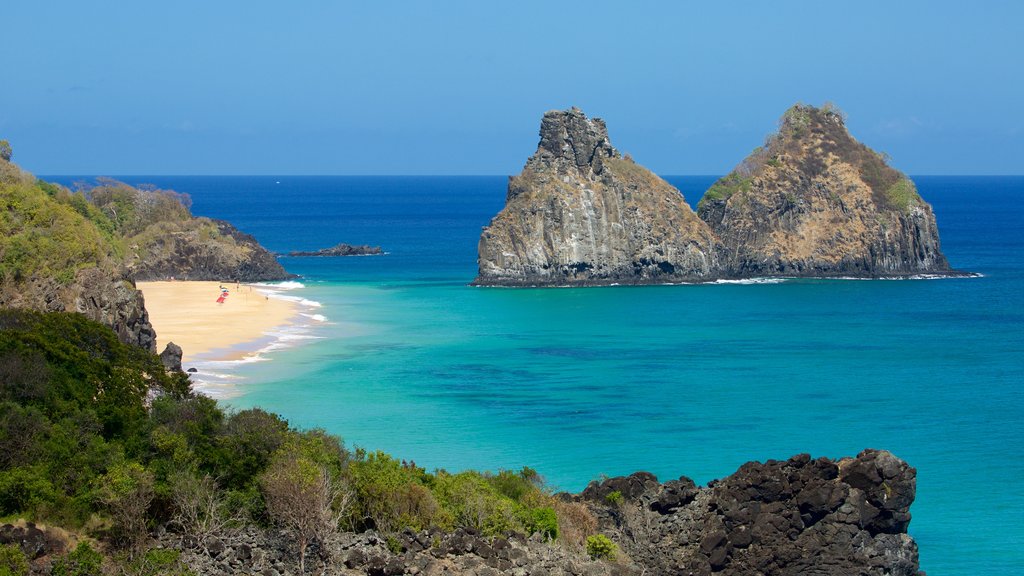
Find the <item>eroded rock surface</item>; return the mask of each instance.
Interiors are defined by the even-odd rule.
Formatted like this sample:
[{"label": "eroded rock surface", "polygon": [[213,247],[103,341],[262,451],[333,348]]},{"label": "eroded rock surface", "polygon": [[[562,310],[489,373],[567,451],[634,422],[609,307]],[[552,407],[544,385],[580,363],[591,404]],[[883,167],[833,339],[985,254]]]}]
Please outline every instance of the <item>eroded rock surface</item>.
[{"label": "eroded rock surface", "polygon": [[477,285],[531,286],[560,285],[637,284],[705,280],[715,275],[718,268],[716,239],[708,226],[695,215],[678,190],[616,150],[610,143],[604,121],[588,118],[577,108],[566,111],[550,111],[543,116],[539,146],[520,174],[509,179],[506,206],[480,235]]},{"label": "eroded rock surface", "polygon": [[134,280],[119,276],[111,270],[92,267],[79,270],[71,283],[62,283],[52,277],[35,276],[18,284],[17,289],[0,290],[0,307],[22,308],[50,312],[77,312],[112,328],[122,342],[138,346],[156,353],[156,335],[145,307],[142,292],[136,289]]},{"label": "eroded rock surface", "polygon": [[[489,538],[468,530],[445,532],[436,529],[387,535],[371,532],[342,534],[325,548],[315,547],[307,558],[307,571],[317,571],[327,559],[330,574],[363,575],[440,574],[497,575],[564,575],[587,576],[661,574],[722,575],[856,575],[918,576],[918,552],[914,540],[906,534],[916,485],[916,470],[886,451],[867,450],[855,457],[836,461],[799,455],[784,461],[750,462],[729,477],[698,488],[688,477],[660,484],[653,475],[643,472],[593,483],[579,495],[561,494],[562,499],[584,504],[598,520],[598,530],[614,541],[618,549],[615,560],[592,560],[580,545],[517,534]],[[249,530],[186,549],[185,563],[201,574],[259,573],[273,575],[297,574],[295,553],[286,536],[275,531]],[[185,543],[169,533],[162,538],[163,545],[182,549]]]},{"label": "eroded rock surface", "polygon": [[128,263],[132,275],[138,280],[164,280],[173,277],[179,280],[215,280],[248,282],[282,280],[296,277],[285,270],[272,253],[266,250],[253,236],[240,231],[228,222],[199,217],[180,222],[162,222],[153,225],[154,231],[147,235],[148,241],[144,244],[132,246],[133,254]]},{"label": "eroded rock surface", "polygon": [[846,276],[869,277],[951,273],[950,267],[940,248],[938,230],[932,208],[919,196],[911,179],[886,164],[886,158],[860,143],[848,133],[843,116],[836,108],[796,105],[781,118],[779,131],[705,193],[698,208],[699,216],[710,225],[721,242],[723,273],[732,277],[773,276]]}]

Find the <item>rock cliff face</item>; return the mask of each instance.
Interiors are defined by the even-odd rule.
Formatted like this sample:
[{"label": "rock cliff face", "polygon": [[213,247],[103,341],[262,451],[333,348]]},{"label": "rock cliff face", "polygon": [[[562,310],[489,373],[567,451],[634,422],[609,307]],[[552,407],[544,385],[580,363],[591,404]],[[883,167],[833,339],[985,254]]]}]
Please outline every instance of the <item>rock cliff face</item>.
[{"label": "rock cliff face", "polygon": [[[856,457],[834,461],[799,455],[784,461],[750,462],[727,478],[697,488],[687,477],[661,484],[647,472],[593,483],[579,495],[560,495],[585,506],[598,520],[597,529],[619,547],[614,561],[590,559],[579,544],[567,544],[563,537],[551,544],[536,535],[509,534],[489,539],[469,530],[405,532],[387,536],[371,532],[342,534],[321,557],[333,564],[332,574],[435,575],[557,574],[582,576],[664,574],[712,575],[858,575],[919,576],[918,550],[914,540],[906,534],[916,489],[916,470],[886,451],[866,450]],[[212,539],[190,548],[182,538],[167,532],[160,541],[167,548],[187,548],[183,560],[198,573],[214,575],[245,573],[295,574],[295,556],[290,543],[275,531],[262,532],[252,529],[223,539]]]},{"label": "rock cliff face", "polygon": [[858,142],[847,132],[842,114],[837,109],[797,105],[783,115],[779,130],[729,174],[709,189],[697,209],[700,216],[714,230],[723,245],[722,262],[725,274],[734,277],[767,276],[842,276],[875,277],[951,272],[940,247],[937,226],[931,207],[921,199],[909,178],[886,164],[885,158]]},{"label": "rock cliff face", "polygon": [[679,191],[620,153],[611,145],[603,120],[587,118],[579,109],[545,113],[540,130],[540,145],[519,175],[510,178],[505,207],[484,230],[479,243],[479,275],[474,284],[515,286],[633,284],[704,280],[713,277],[718,269],[716,240],[710,229],[688,206]]},{"label": "rock cliff face", "polygon": [[108,270],[93,267],[78,271],[73,281],[63,285],[52,277],[34,277],[13,286],[0,290],[0,307],[23,308],[49,312],[65,311],[81,313],[91,319],[111,327],[122,341],[156,353],[156,337],[144,304],[142,293],[136,289],[133,280],[119,277]]},{"label": "rock cliff face", "polygon": [[193,218],[182,222],[163,222],[153,225],[154,230],[147,230],[145,243],[132,246],[134,253],[128,264],[129,270],[137,280],[164,280],[171,277],[181,280],[235,280],[245,282],[281,280],[296,277],[286,271],[271,253],[258,243],[254,237],[238,230],[228,222],[203,218]]},{"label": "rock cliff face", "polygon": [[[731,476],[698,489],[687,477],[660,485],[650,474],[640,473],[589,486],[580,497],[595,507],[602,530],[618,534],[617,542],[636,564],[655,574],[820,574],[825,575],[876,574],[913,576],[919,574],[917,544],[906,533],[910,520],[909,508],[916,495],[916,470],[886,451],[866,450],[856,457],[834,461],[799,455],[786,461],[750,462]],[[623,495],[620,506],[602,506],[614,490]]]}]

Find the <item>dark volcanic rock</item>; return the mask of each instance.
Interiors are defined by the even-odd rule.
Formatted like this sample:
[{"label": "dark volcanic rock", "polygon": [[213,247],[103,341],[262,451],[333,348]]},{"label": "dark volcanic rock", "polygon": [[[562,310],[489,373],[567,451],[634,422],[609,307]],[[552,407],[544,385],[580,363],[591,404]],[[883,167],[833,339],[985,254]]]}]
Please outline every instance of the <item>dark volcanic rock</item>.
[{"label": "dark volcanic rock", "polygon": [[885,158],[855,140],[846,130],[844,118],[837,109],[797,105],[784,114],[778,132],[705,193],[697,209],[702,219],[707,222],[721,241],[724,272],[731,277],[773,276],[846,276],[869,277],[950,273],[950,267],[940,249],[937,225],[931,207],[919,196],[911,179],[887,165]]},{"label": "dark volcanic rock", "polygon": [[115,272],[93,267],[79,270],[71,283],[63,284],[51,277],[33,277],[23,282],[17,291],[0,290],[0,306],[5,307],[30,309],[46,312],[77,312],[112,328],[122,342],[138,346],[156,353],[156,336],[145,307],[142,294],[131,280],[120,276]]},{"label": "dark volcanic rock", "polygon": [[597,512],[604,533],[633,534],[616,540],[636,563],[657,574],[677,573],[681,566],[696,573],[747,574],[877,574],[914,576],[918,574],[917,544],[906,534],[916,481],[916,471],[887,451],[866,450],[856,457],[835,461],[800,455],[785,461],[751,462],[742,466],[736,473],[705,488],[693,489],[687,479],[660,485],[639,495],[634,503],[627,502],[612,514]]},{"label": "dark volcanic rock", "polygon": [[[735,474],[699,489],[686,477],[660,485],[653,475],[643,472],[590,484],[576,499],[598,518],[598,530],[616,543],[620,550],[616,562],[590,560],[581,547],[557,539],[553,546],[537,534],[487,538],[471,530],[404,532],[387,537],[370,532],[342,534],[327,550],[335,568],[327,573],[354,574],[417,574],[426,576],[446,574],[585,575],[698,574],[748,575],[855,575],[919,576],[917,546],[906,533],[915,486],[915,470],[886,451],[866,450],[856,457],[834,461],[799,455],[785,461],[752,462],[742,466]],[[187,551],[183,559],[197,573],[216,575],[232,573],[295,573],[293,544],[276,532],[252,530],[224,538],[222,545]],[[229,569],[224,569],[225,550],[235,550]],[[312,555],[307,558],[307,569],[319,570]],[[164,538],[163,545],[180,548],[180,542]],[[610,501],[606,496],[616,491],[623,496]]]},{"label": "dark volcanic rock", "polygon": [[160,353],[161,360],[166,370],[170,372],[182,372],[182,366],[181,361],[183,352],[181,347],[170,341],[165,347],[164,351]]},{"label": "dark volcanic rock", "polygon": [[603,120],[587,118],[579,109],[546,112],[541,125],[539,147],[519,175],[510,178],[505,206],[480,235],[477,285],[519,286],[546,285],[646,284],[710,279],[717,271],[717,243],[712,232],[687,205],[679,191],[627,157],[623,158],[610,143]]},{"label": "dark volcanic rock", "polygon": [[310,256],[314,257],[327,256],[346,256],[379,255],[384,253],[380,246],[358,245],[353,245],[341,243],[330,248],[321,249],[316,251],[294,251],[287,253],[287,256],[298,257],[305,257]]},{"label": "dark volcanic rock", "polygon": [[134,256],[129,263],[129,269],[137,280],[165,280],[172,277],[179,280],[219,280],[248,282],[282,280],[296,277],[284,270],[273,254],[260,245],[254,237],[238,230],[228,222],[203,218],[193,218],[183,222],[156,224],[164,229],[158,234],[147,235],[147,244],[133,246]]}]

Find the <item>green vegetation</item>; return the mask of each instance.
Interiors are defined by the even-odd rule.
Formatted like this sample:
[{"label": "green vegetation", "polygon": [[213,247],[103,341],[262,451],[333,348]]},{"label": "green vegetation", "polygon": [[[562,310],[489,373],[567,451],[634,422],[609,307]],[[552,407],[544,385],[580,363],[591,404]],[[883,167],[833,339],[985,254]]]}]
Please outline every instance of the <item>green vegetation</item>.
[{"label": "green vegetation", "polygon": [[103,558],[101,554],[92,548],[88,542],[81,542],[70,553],[55,560],[51,572],[52,576],[99,576],[103,574],[102,570]]},{"label": "green vegetation", "polygon": [[77,195],[61,194],[51,185],[41,185],[38,181],[21,180],[14,182],[0,183],[0,281],[8,288],[19,282],[35,277],[56,279],[60,284],[69,284],[79,269],[90,267],[109,267],[111,258],[118,250],[100,228],[83,216],[82,211],[89,213],[88,206],[76,206],[76,202],[84,203],[84,199]]},{"label": "green vegetation", "polygon": [[901,178],[886,189],[885,194],[885,198],[890,206],[901,211],[907,211],[913,205],[922,201],[913,182],[908,178]]},{"label": "green vegetation", "polygon": [[0,576],[26,576],[29,572],[29,565],[27,559],[24,554],[18,546],[14,544],[0,546]]},{"label": "green vegetation", "polygon": [[753,179],[749,177],[743,177],[734,171],[714,183],[705,193],[698,204],[698,212],[702,209],[707,202],[721,201],[726,200],[738,192],[745,192],[749,190]]},{"label": "green vegetation", "polygon": [[616,556],[617,546],[606,536],[602,534],[595,534],[586,538],[586,553],[593,559],[597,559],[614,560]]},{"label": "green vegetation", "polygon": [[737,193],[748,190],[752,179],[762,173],[766,166],[776,168],[781,167],[783,155],[804,175],[813,176],[823,173],[827,168],[826,158],[832,156],[848,163],[858,170],[860,178],[871,190],[874,201],[882,209],[905,211],[920,201],[912,182],[904,175],[889,165],[890,158],[885,153],[877,153],[850,136],[845,127],[846,114],[832,103],[825,103],[821,108],[798,103],[786,111],[780,119],[778,132],[767,136],[764,147],[758,147],[729,174],[718,181],[707,191],[698,206],[698,211],[709,202],[725,200]]},{"label": "green vegetation", "polygon": [[[184,567],[166,551],[148,550],[148,532],[158,524],[170,526],[198,545],[238,523],[273,524],[290,533],[302,563],[308,546],[329,541],[341,529],[376,528],[388,534],[408,528],[472,529],[491,536],[508,532],[539,533],[551,541],[583,529],[594,530],[592,516],[552,497],[535,471],[433,473],[380,452],[349,451],[338,438],[317,430],[297,431],[277,416],[258,409],[227,413],[212,400],[192,392],[186,374],[166,374],[157,356],[120,342],[111,330],[78,314],[0,310],[0,515],[46,522],[89,534],[122,553],[114,562],[131,574],[186,574]],[[85,543],[57,563],[61,574],[93,574],[97,565],[95,550]]]},{"label": "green vegetation", "polygon": [[616,490],[606,495],[605,499],[609,504],[616,505],[620,504],[623,500],[623,496],[621,492]]}]

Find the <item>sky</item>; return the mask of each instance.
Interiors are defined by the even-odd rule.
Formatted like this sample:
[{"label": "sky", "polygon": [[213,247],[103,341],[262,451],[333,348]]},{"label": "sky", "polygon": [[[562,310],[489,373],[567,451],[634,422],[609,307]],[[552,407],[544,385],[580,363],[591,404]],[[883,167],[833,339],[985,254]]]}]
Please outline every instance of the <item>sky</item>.
[{"label": "sky", "polygon": [[782,113],[792,104],[833,102],[846,112],[852,135],[893,158],[893,165],[911,174],[1024,174],[1024,1],[703,1],[492,1],[192,0],[169,2],[50,0],[4,0],[0,15],[4,61],[0,92],[0,138],[12,142],[15,161],[36,174],[126,175],[229,174],[515,174],[536,148],[542,113],[575,105],[607,122],[613,145],[660,174],[724,174],[773,132]]}]

